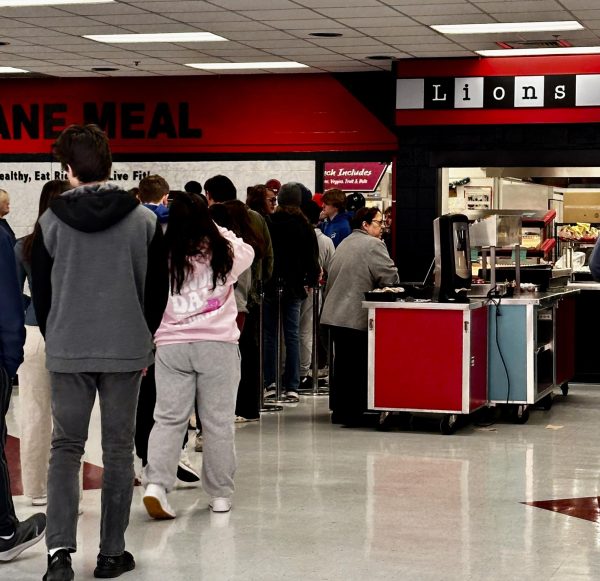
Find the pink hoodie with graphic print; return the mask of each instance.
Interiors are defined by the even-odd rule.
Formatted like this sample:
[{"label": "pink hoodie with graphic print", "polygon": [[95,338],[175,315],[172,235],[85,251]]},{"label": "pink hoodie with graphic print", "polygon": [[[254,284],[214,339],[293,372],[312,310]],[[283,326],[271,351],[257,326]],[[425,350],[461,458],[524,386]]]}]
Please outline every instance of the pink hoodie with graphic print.
[{"label": "pink hoodie with graphic print", "polygon": [[160,326],[155,335],[156,346],[203,341],[214,341],[237,343],[240,335],[236,322],[237,310],[233,286],[241,273],[251,266],[254,256],[252,247],[226,229],[219,227],[220,233],[232,244],[234,256],[233,265],[224,285],[219,280],[213,291],[212,277],[213,273],[209,260],[199,256],[193,258],[193,269],[186,279],[179,295],[170,294],[168,303]]}]

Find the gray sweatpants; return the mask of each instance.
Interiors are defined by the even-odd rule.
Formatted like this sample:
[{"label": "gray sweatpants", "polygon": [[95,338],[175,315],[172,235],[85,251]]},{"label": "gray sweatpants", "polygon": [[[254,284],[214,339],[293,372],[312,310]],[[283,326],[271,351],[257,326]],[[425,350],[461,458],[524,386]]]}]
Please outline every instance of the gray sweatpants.
[{"label": "gray sweatpants", "polygon": [[240,378],[240,356],[237,344],[221,342],[204,341],[200,342],[165,345],[157,347],[155,363],[156,389],[155,423],[149,438],[148,453],[148,463],[144,471],[143,485],[157,484],[169,491],[175,485],[177,465],[180,457],[181,445],[196,398],[202,427],[203,443],[202,484],[206,493],[212,497],[231,497],[234,489],[233,479],[236,467],[234,432],[234,423],[237,389]]}]

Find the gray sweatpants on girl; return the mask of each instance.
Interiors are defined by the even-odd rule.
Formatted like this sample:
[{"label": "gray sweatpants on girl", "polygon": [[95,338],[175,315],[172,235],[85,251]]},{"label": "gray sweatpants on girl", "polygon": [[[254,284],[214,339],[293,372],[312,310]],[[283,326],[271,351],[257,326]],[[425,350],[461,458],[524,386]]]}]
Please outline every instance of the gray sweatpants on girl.
[{"label": "gray sweatpants on girl", "polygon": [[231,497],[234,489],[234,475],[236,467],[234,428],[236,398],[240,375],[240,354],[237,344],[221,342],[203,341],[192,343],[172,344],[157,347],[155,362],[156,390],[155,423],[149,438],[148,453],[148,463],[144,472],[143,485],[158,484],[168,491],[173,488],[183,439],[196,398],[202,427],[203,441],[202,484],[205,491],[211,497]]}]

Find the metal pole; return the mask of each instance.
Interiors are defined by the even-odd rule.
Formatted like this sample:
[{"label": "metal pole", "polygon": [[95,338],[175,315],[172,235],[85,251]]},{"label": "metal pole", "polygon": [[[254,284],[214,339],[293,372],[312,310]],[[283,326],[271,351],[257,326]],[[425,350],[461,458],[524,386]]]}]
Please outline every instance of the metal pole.
[{"label": "metal pole", "polygon": [[318,338],[319,330],[320,308],[320,286],[318,283],[312,291],[313,295],[312,306],[312,375],[313,390],[304,394],[311,396],[323,396],[329,394],[329,390],[327,387],[319,388],[318,359]]},{"label": "metal pole", "polygon": [[259,412],[274,412],[283,410],[283,407],[279,405],[267,404],[264,401],[264,326],[263,322],[264,304],[264,290],[262,281],[259,281],[258,291],[259,289],[259,383],[258,387],[259,391]]},{"label": "metal pole", "polygon": [[277,325],[276,338],[277,342],[276,353],[276,377],[275,379],[276,391],[274,403],[278,404],[287,402],[282,397],[282,389],[281,380],[283,363],[282,350],[282,342],[283,338],[282,327],[282,306],[283,286],[283,282],[280,278],[277,282],[276,292],[277,294]]}]

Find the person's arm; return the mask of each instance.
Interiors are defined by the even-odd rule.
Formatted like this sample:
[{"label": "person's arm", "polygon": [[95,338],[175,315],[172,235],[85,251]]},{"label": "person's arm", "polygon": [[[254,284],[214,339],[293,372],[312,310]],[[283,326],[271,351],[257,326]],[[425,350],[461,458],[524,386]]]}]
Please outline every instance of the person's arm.
[{"label": "person's arm", "polygon": [[151,333],[154,334],[160,325],[167,304],[169,292],[169,281],[168,258],[161,226],[157,218],[155,232],[148,248],[148,263],[145,282],[144,299],[144,311],[146,322]]},{"label": "person's arm", "polygon": [[599,245],[600,241],[600,237],[595,245],[589,261],[589,266],[592,276],[595,281],[600,281],[600,249]]},{"label": "person's arm", "polygon": [[305,233],[305,241],[303,246],[306,250],[305,255],[305,264],[306,282],[309,288],[313,288],[318,285],[321,275],[321,268],[319,262],[319,248],[315,232],[313,227],[307,224],[306,223]]},{"label": "person's arm", "polygon": [[10,377],[14,377],[23,359],[23,347],[25,339],[24,316],[16,269],[12,242],[7,234],[1,232],[0,237],[0,366],[4,368]]},{"label": "person's arm", "polygon": [[53,260],[48,251],[45,245],[42,230],[36,235],[33,242],[31,263],[32,279],[32,287],[36,288],[33,298],[34,309],[41,334],[45,337],[47,321],[51,306],[52,300],[52,291],[51,276],[53,265]]},{"label": "person's arm", "polygon": [[236,282],[240,274],[247,270],[251,266],[254,259],[254,252],[253,248],[239,237],[229,230],[221,227],[218,228],[222,236],[227,239],[232,246],[234,257],[232,269],[228,275],[227,281],[230,285]]},{"label": "person's arm", "polygon": [[399,280],[398,270],[388,253],[384,243],[380,240],[375,240],[376,244],[372,244],[372,248],[370,252],[369,265],[369,269],[376,288],[398,285]]},{"label": "person's arm", "polygon": [[262,260],[262,282],[265,283],[271,279],[273,273],[274,259],[274,254],[271,236],[266,222],[263,218],[262,223],[262,234],[265,241],[265,250],[264,257]]}]

